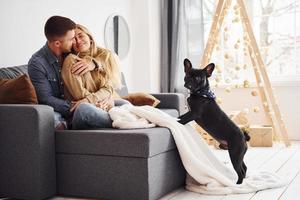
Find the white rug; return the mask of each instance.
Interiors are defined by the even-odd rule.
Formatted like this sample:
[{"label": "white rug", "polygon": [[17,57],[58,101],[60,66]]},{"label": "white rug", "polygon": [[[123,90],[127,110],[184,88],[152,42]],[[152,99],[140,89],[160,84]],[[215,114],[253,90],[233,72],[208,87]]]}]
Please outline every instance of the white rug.
[{"label": "white rug", "polygon": [[148,106],[134,106],[126,104],[120,107],[114,107],[109,112],[115,128],[129,129],[134,128],[147,128],[155,126],[168,127],[171,131],[178,149],[183,164],[187,172],[186,189],[194,192],[206,194],[226,194],[247,193],[284,186],[288,181],[284,181],[274,173],[264,172],[251,173],[251,169],[248,169],[248,175],[240,185],[235,184],[237,180],[237,176],[236,172],[226,166],[220,161],[215,156],[207,144],[197,132],[189,124],[183,125],[177,122],[177,119],[155,108]]}]

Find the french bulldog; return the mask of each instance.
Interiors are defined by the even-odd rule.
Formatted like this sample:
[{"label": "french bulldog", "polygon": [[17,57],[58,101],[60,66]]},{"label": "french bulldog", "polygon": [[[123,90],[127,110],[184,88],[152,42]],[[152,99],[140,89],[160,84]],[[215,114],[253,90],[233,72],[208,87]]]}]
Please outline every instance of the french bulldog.
[{"label": "french bulldog", "polygon": [[220,148],[224,149],[228,149],[232,165],[238,176],[237,184],[241,184],[246,175],[247,168],[243,160],[247,149],[247,145],[246,141],[250,141],[250,136],[246,132],[241,130],[222,110],[215,101],[216,96],[210,89],[208,78],[211,76],[215,66],[213,63],[208,64],[204,69],[197,69],[193,68],[191,63],[188,59],[184,59],[184,66],[185,75],[184,80],[184,86],[190,91],[190,95],[187,100],[189,107],[189,111],[185,114],[179,117],[179,123],[185,124],[193,120],[215,139],[220,143]]}]

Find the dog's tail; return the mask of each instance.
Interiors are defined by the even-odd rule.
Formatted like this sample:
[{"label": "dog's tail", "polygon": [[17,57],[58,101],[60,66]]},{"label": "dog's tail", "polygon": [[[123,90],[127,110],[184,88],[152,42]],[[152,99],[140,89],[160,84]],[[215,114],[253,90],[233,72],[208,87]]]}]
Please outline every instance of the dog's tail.
[{"label": "dog's tail", "polygon": [[242,131],[245,137],[245,140],[248,141],[252,138],[249,136],[249,131],[245,128],[241,128]]},{"label": "dog's tail", "polygon": [[245,137],[246,141],[250,141],[251,137],[249,136],[248,132],[244,132]]}]

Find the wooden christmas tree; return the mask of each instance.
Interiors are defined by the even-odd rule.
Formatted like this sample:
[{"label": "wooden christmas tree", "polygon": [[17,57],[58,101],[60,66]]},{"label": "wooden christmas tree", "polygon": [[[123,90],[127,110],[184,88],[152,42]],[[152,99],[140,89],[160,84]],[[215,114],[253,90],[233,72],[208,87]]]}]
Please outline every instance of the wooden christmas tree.
[{"label": "wooden christmas tree", "polygon": [[[263,61],[255,38],[251,26],[246,10],[243,0],[236,0],[236,4],[234,7],[235,12],[240,16],[232,22],[241,22],[245,34],[244,39],[247,43],[246,48],[251,61],[259,92],[262,103],[268,123],[273,126],[274,133],[277,138],[281,138],[285,143],[286,147],[290,145],[286,128],[284,123],[277,103],[275,99],[269,78],[266,69],[265,65]],[[217,42],[224,19],[227,14],[232,2],[231,0],[219,0],[217,5],[216,10],[211,28],[201,62],[201,66],[206,66],[209,62]],[[236,44],[235,48],[238,49],[238,44]]]}]

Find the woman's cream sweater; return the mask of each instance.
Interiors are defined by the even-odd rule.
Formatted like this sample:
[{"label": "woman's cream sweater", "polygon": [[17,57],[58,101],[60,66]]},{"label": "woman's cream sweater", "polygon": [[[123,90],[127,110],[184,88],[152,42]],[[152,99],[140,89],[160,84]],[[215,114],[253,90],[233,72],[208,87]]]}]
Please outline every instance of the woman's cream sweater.
[{"label": "woman's cream sweater", "polygon": [[[69,54],[65,59],[63,65],[61,74],[64,82],[65,98],[71,101],[77,101],[85,98],[91,103],[95,104],[95,103],[110,97],[114,94],[114,90],[110,83],[110,81],[106,78],[104,70],[96,70],[90,71],[82,75],[75,75],[71,73],[71,68],[74,63],[77,62],[75,54]],[[89,57],[82,57],[85,59],[92,59]],[[100,64],[102,62],[97,60],[95,61]],[[108,66],[103,66],[106,67]]]}]

